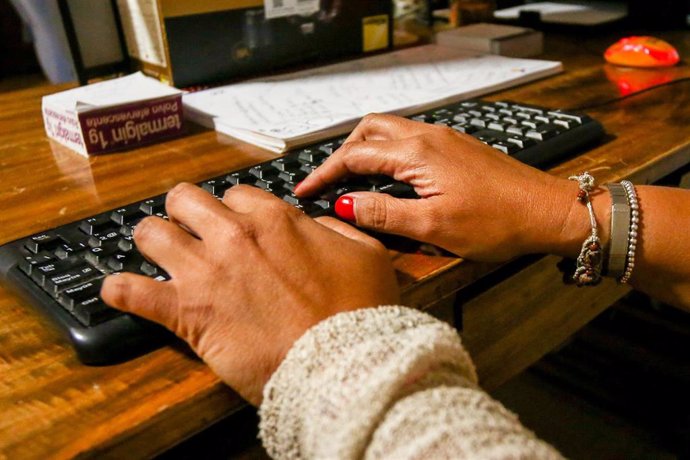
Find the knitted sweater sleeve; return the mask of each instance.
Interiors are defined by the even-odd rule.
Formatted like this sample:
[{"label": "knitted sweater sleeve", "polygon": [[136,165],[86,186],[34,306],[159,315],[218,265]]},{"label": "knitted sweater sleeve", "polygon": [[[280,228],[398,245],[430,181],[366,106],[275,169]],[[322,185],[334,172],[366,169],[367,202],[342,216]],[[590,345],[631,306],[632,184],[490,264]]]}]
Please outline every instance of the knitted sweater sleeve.
[{"label": "knitted sweater sleeve", "polygon": [[359,310],[336,315],[314,326],[297,341],[265,387],[263,403],[260,408],[260,436],[269,454],[278,459],[318,458],[335,459],[376,458],[476,458],[545,459],[562,458],[551,446],[539,440],[519,423],[516,417],[479,388],[473,364],[454,329],[429,315],[404,307],[391,306]]}]

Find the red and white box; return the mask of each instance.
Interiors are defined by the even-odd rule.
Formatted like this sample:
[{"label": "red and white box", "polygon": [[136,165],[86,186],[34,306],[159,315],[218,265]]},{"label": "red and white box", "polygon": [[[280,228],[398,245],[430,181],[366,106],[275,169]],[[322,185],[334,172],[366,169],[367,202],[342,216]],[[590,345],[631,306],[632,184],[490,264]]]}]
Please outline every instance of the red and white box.
[{"label": "red and white box", "polygon": [[96,83],[43,97],[42,110],[45,128],[48,137],[85,156],[105,153],[132,148],[147,144],[153,143],[179,135],[184,131],[183,107],[181,97],[184,92],[139,73],[135,73],[128,76]]}]

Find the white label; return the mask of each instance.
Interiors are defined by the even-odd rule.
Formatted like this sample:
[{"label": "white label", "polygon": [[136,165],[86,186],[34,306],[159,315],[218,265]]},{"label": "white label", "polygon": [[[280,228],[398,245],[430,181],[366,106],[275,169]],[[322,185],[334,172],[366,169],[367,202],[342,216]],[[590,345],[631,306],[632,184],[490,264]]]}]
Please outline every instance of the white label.
[{"label": "white label", "polygon": [[265,15],[266,19],[270,19],[294,15],[308,16],[319,11],[320,7],[320,0],[264,0]]}]

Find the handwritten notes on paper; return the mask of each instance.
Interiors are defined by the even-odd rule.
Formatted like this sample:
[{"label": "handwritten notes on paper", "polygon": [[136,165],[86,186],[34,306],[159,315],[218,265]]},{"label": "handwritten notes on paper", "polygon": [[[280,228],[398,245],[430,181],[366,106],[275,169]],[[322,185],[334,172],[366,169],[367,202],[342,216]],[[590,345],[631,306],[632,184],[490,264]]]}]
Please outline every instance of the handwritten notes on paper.
[{"label": "handwritten notes on paper", "polygon": [[461,50],[433,45],[428,45],[315,69],[192,93],[183,97],[186,112],[193,120],[226,133],[277,151],[337,134],[352,127],[357,120],[367,113],[376,112],[396,113],[406,115],[446,103],[475,96],[556,73],[562,69],[559,62],[508,58],[492,55],[473,55]]}]

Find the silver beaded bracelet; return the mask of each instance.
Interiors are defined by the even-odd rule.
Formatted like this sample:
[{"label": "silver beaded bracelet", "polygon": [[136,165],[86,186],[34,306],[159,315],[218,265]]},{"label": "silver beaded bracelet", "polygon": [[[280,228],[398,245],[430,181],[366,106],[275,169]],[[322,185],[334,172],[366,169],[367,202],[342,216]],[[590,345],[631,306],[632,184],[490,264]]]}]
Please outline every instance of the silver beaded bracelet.
[{"label": "silver beaded bracelet", "polygon": [[628,244],[625,268],[623,274],[618,281],[623,284],[629,283],[628,282],[635,266],[635,257],[638,241],[640,218],[639,205],[634,185],[629,181],[625,180],[620,182],[624,188],[626,193],[628,202],[631,211],[630,225],[628,233]]}]

